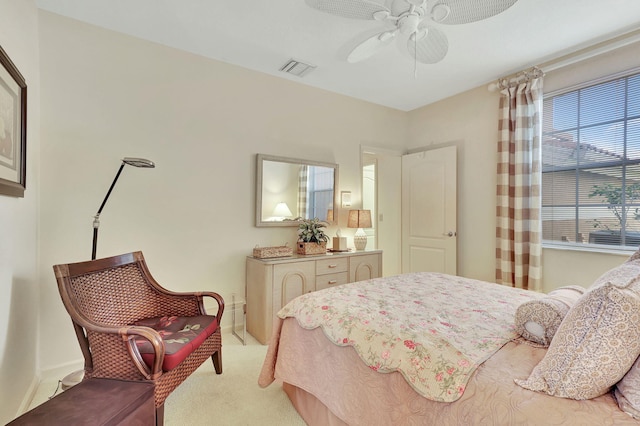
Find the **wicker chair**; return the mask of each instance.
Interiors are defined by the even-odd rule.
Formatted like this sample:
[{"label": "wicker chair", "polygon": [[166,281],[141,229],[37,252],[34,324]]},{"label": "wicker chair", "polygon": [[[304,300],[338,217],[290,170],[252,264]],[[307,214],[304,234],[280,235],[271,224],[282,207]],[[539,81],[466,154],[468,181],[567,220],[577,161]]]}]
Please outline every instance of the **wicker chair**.
[{"label": "wicker chair", "polygon": [[[62,300],[71,318],[84,358],[84,379],[99,378],[112,378],[124,380],[153,382],[155,388],[156,424],[163,424],[164,402],[170,393],[207,359],[211,357],[217,374],[222,374],[220,323],[224,308],[224,302],[221,296],[214,292],[177,293],[166,290],[152,278],[141,251],[118,256],[77,263],[58,265],[53,266]],[[187,317],[197,317],[206,322],[207,331],[199,336],[199,347],[195,340],[182,349],[182,360],[167,367],[167,347],[162,337],[164,333],[138,323],[164,317],[172,319]],[[206,316],[203,302],[203,296],[213,297],[219,307],[215,316]],[[144,345],[149,349],[147,355],[140,354]],[[198,325],[194,330],[202,331]]]}]

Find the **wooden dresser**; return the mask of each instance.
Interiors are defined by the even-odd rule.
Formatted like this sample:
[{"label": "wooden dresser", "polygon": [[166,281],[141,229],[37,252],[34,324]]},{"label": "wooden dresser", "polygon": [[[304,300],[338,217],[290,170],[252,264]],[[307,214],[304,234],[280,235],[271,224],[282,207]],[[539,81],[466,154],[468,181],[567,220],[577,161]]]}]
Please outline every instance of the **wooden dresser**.
[{"label": "wooden dresser", "polygon": [[382,250],[377,250],[345,252],[314,256],[295,256],[283,258],[261,259],[246,257],[246,330],[262,344],[267,344],[272,332],[272,326],[278,311],[291,300],[300,295],[333,286],[382,276]]}]

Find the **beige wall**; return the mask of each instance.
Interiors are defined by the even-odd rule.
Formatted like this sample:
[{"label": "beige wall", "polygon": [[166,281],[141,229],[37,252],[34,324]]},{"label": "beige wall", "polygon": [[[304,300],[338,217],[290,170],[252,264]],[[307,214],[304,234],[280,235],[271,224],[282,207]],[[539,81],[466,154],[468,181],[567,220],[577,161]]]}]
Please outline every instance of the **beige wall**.
[{"label": "beige wall", "polygon": [[0,196],[0,423],[4,424],[11,420],[21,408],[24,396],[29,394],[37,384],[37,372],[39,367],[37,357],[39,351],[38,330],[39,302],[37,268],[37,220],[39,152],[39,80],[37,10],[33,1],[0,0],[0,44],[22,74],[27,84],[27,187],[24,198]]},{"label": "beige wall", "polygon": [[453,145],[457,146],[458,176],[458,222],[457,226],[458,238],[458,275],[489,281],[495,281],[495,206],[496,160],[495,145],[497,138],[498,104],[499,94],[486,91],[486,87],[480,87],[475,89],[410,112],[408,143],[409,150],[430,149],[442,146]]},{"label": "beige wall", "polygon": [[[339,163],[339,190],[352,191],[353,206],[360,205],[360,144],[397,148],[405,142],[408,118],[405,112],[389,109],[126,36],[41,11],[40,16],[40,39],[42,82],[42,129],[43,151],[41,205],[41,266],[43,301],[41,308],[42,346],[48,349],[40,354],[43,369],[59,368],[60,375],[71,370],[82,355],[56,289],[51,264],[90,259],[92,220],[124,156],[146,157],[156,162],[157,169],[125,168],[102,214],[98,250],[98,257],[142,249],[155,279],[172,290],[216,290],[229,302],[233,293],[244,296],[245,258],[256,245],[296,244],[296,228],[254,228],[255,155],[259,153]],[[340,213],[341,230],[351,237],[354,231],[346,228],[346,211]],[[222,326],[229,326],[231,314],[227,314]]]},{"label": "beige wall", "polygon": [[[622,72],[640,67],[640,42],[626,44],[625,40],[632,39],[632,35],[640,36],[640,29],[626,37],[620,37],[617,42],[622,46],[617,49],[586,58],[578,62],[547,72],[544,81],[544,89],[545,93],[552,92],[586,82],[595,80]],[[584,50],[589,53],[589,48]]]},{"label": "beige wall", "polygon": [[[340,164],[340,190],[352,191],[353,207],[360,205],[360,145],[373,146],[397,152],[451,145],[458,146],[458,270],[461,275],[490,281],[494,278],[495,152],[498,95],[481,87],[409,113],[388,109],[132,38],[36,10],[33,1],[0,0],[0,43],[25,75],[29,89],[28,189],[24,200],[0,196],[0,310],[0,333],[0,421],[9,421],[37,382],[39,372],[48,372],[59,378],[78,367],[81,356],[72,328],[57,292],[51,266],[56,263],[90,259],[92,219],[124,156],[148,157],[158,164],[153,171],[126,167],[102,215],[98,256],[142,249],[157,280],[174,290],[216,290],[229,300],[232,293],[244,293],[244,259],[254,245],[294,244],[295,228],[254,228],[255,153],[262,153],[334,162]],[[626,255],[577,252],[545,249],[543,255],[545,289],[571,284],[588,284],[604,271],[620,263]],[[629,65],[630,52],[618,59],[608,55],[601,63]],[[388,217],[397,218],[396,203],[378,207]],[[342,231],[350,237],[354,231],[346,228],[346,211],[339,217]]]}]

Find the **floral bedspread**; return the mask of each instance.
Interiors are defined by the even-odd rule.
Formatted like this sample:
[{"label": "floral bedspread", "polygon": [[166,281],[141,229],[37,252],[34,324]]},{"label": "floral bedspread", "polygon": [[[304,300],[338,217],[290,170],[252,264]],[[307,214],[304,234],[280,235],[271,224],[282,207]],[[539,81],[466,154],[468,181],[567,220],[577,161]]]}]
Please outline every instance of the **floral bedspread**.
[{"label": "floral bedspread", "polygon": [[514,316],[517,308],[521,303],[542,296],[541,294],[476,280],[436,273],[413,273],[358,282],[306,294],[293,300],[278,312],[279,318],[294,317],[303,328],[310,329],[321,327],[328,338],[337,345],[353,347],[362,359],[371,369],[383,373],[398,371],[418,393],[429,399],[444,402],[451,402],[460,398],[470,377],[479,365],[517,335],[515,331]]}]

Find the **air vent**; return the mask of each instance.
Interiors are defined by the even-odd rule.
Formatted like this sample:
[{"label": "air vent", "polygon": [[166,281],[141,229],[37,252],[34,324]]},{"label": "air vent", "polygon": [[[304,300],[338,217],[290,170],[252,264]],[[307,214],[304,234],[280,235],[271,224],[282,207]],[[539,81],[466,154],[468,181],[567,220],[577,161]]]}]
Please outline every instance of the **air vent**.
[{"label": "air vent", "polygon": [[316,66],[308,64],[292,59],[285,64],[285,65],[280,68],[280,71],[294,75],[298,77],[302,77],[304,76],[316,68]]}]

